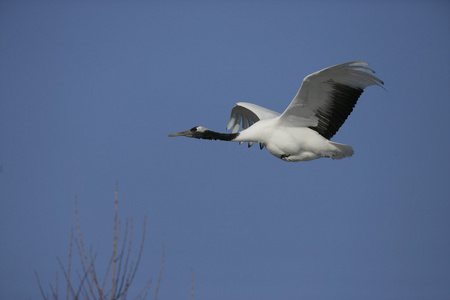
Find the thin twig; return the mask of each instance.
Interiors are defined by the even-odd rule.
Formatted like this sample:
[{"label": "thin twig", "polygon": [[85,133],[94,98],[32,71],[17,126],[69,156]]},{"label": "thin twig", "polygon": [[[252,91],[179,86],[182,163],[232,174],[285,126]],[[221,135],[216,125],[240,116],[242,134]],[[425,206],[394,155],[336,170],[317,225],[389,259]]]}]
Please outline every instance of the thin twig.
[{"label": "thin twig", "polygon": [[152,280],[151,278],[146,284],[139,294],[134,298],[134,300],[139,299],[144,299],[146,298],[151,286]]},{"label": "thin twig", "polygon": [[[131,227],[130,232],[129,245],[126,258],[125,260],[125,264],[123,267],[123,271],[122,270],[122,266],[123,262],[124,252],[126,248],[126,242],[128,238],[128,233],[129,227],[128,218],[126,221],[125,231],[122,244],[119,261],[118,272],[116,283],[116,287],[115,294],[118,299],[122,294],[126,293],[128,282],[129,276],[127,276],[128,268],[128,263],[130,255],[132,242],[132,219],[130,219]],[[126,289],[122,292],[123,289],[125,284]],[[122,276],[118,275],[122,273],[123,272]],[[120,278],[120,282],[119,284],[119,280]]]},{"label": "thin twig", "polygon": [[[94,262],[97,256],[97,254],[94,255],[93,252],[92,245],[91,245],[89,250],[91,262],[90,268],[92,276],[91,274],[91,278],[92,277],[96,280],[97,280],[96,269],[95,271],[95,266]],[[107,299],[107,293],[105,293],[104,292],[103,297],[99,298],[101,299]],[[102,287],[101,291],[103,292],[104,289]]]},{"label": "thin twig", "polygon": [[[114,293],[118,299],[122,293],[123,286],[126,278],[127,269],[128,265],[128,255],[125,262],[125,266],[122,272],[123,256],[125,251],[125,247],[128,236],[128,218],[125,222],[125,233],[123,239],[122,246],[120,250],[119,259],[118,257],[119,262],[119,266],[117,271],[116,288],[114,291]],[[120,275],[123,271],[123,275],[121,277]]]},{"label": "thin twig", "polygon": [[[80,246],[78,240],[75,239],[75,243],[77,247],[83,271],[86,275],[87,277],[87,274],[90,274],[90,272],[89,268],[86,267],[82,256]],[[93,286],[90,280],[86,280],[87,284],[88,282],[89,291],[90,293],[89,294],[95,297],[94,291],[93,290]],[[77,273],[80,280],[81,280],[81,276]],[[89,297],[84,297],[87,298]],[[89,279],[88,277],[87,279]]]},{"label": "thin twig", "polygon": [[53,289],[53,287],[50,283],[49,285],[52,292],[53,298],[53,299],[57,300],[58,298],[58,273],[56,270],[56,278],[55,285],[55,289]]},{"label": "thin twig", "polygon": [[41,284],[39,278],[37,271],[35,270],[34,272],[37,280],[40,291],[41,294],[44,300],[48,300],[48,297],[46,297]]},{"label": "thin twig", "polygon": [[[75,299],[78,299],[78,294],[79,296],[80,292],[83,297],[81,299],[89,300],[89,296],[91,295],[92,292],[91,285],[90,285],[88,280],[86,280],[88,286],[90,290],[88,291],[85,284],[80,284],[79,289],[76,295],[77,295]],[[80,282],[82,282],[82,278],[78,271],[76,271],[76,273]],[[87,277],[88,273],[85,273],[84,278],[87,279],[89,278]],[[91,293],[90,292],[91,290]]]},{"label": "thin twig", "polygon": [[[59,257],[57,257],[57,260],[59,264],[61,269],[63,272],[63,274],[66,279],[67,282],[67,279],[68,275]],[[72,293],[73,296],[75,294],[70,283],[70,281],[68,281],[68,284],[67,289],[71,288],[70,289]]]},{"label": "thin twig", "polygon": [[[84,286],[84,282],[85,282],[87,278],[89,273],[87,272],[85,272],[83,278],[80,277],[79,280],[80,278],[80,283],[77,291],[75,295],[74,294],[74,299],[78,299],[79,295],[82,290],[82,289]],[[87,300],[88,300],[89,296],[85,297],[83,298]]]},{"label": "thin twig", "polygon": [[91,278],[95,284],[96,287],[100,297],[100,299],[106,298],[102,290],[99,285],[96,277],[92,270],[91,265],[89,262],[85,249],[81,233],[79,222],[77,206],[77,197],[75,197],[75,212],[76,222],[79,239],[80,247],[87,267],[90,272],[91,276]]},{"label": "thin twig", "polygon": [[116,261],[117,241],[117,225],[118,205],[118,184],[116,181],[115,198],[115,206],[114,223],[113,244],[112,264],[113,270],[112,268],[111,288],[111,300],[115,299],[114,298],[115,277],[116,267]]},{"label": "thin twig", "polygon": [[[120,284],[121,280],[123,280],[124,275],[122,275],[123,271],[122,270],[123,259],[124,251],[125,238],[124,237],[124,242],[122,243],[122,247],[121,247],[116,259],[118,263],[115,282],[114,294],[116,298],[119,298],[120,290]],[[118,243],[120,239],[121,229],[121,223],[119,220],[118,225]],[[125,228],[125,235],[126,237],[126,232],[127,228]],[[128,225],[124,226],[127,227],[127,226]]]},{"label": "thin twig", "polygon": [[69,300],[69,287],[71,287],[70,282],[71,264],[72,251],[73,243],[73,227],[71,227],[71,235],[69,251],[68,263],[67,276],[66,296],[66,300]]},{"label": "thin twig", "polygon": [[163,243],[162,246],[162,255],[161,266],[159,275],[156,287],[155,296],[155,298],[153,299],[157,300],[158,293],[159,291],[160,285],[162,278],[164,266],[165,252],[165,247]]},{"label": "thin twig", "polygon": [[107,268],[104,275],[101,287],[102,290],[105,290],[105,287],[108,276],[111,269],[113,259],[112,256],[111,256],[108,263]]},{"label": "thin twig", "polygon": [[[142,256],[143,248],[145,240],[146,224],[146,217],[144,217],[143,232],[143,234],[137,260],[133,267],[130,268],[131,276],[128,276],[127,282],[123,292],[122,291],[122,295],[126,293],[133,280],[138,269],[139,264]],[[128,247],[131,247],[132,233],[132,222],[130,222],[130,246]],[[129,253],[126,255],[129,256]]]}]

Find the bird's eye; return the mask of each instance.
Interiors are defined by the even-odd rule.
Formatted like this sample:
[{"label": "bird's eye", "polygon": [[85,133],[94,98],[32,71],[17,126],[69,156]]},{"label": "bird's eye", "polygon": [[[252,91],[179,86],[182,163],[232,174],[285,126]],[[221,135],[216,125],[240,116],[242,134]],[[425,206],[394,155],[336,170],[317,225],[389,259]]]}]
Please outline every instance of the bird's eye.
[{"label": "bird's eye", "polygon": [[189,130],[192,132],[196,132],[197,131],[197,127],[194,127]]}]

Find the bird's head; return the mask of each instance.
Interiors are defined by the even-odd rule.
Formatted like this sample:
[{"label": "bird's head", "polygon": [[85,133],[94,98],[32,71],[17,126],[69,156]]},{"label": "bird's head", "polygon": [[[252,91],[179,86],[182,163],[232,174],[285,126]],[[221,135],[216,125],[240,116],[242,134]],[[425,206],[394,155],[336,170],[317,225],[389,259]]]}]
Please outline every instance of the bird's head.
[{"label": "bird's head", "polygon": [[169,137],[183,136],[196,138],[200,138],[206,130],[207,132],[208,130],[208,129],[204,127],[200,126],[196,126],[186,131],[184,131],[177,133],[169,135]]}]

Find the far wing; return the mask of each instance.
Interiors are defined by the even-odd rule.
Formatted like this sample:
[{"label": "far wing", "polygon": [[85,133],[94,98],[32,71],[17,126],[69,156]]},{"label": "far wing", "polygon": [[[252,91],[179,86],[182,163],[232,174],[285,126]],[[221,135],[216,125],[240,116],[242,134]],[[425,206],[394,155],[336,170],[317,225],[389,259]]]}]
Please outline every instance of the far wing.
[{"label": "far wing", "polygon": [[[243,102],[239,102],[233,107],[228,125],[227,126],[227,130],[232,129],[232,133],[235,133],[239,131],[239,127],[242,126],[242,131],[260,120],[265,119],[279,117],[280,113],[273,111],[255,104]],[[248,147],[252,146],[254,142],[249,142]],[[264,145],[260,143],[260,149],[263,149]]]},{"label": "far wing", "polygon": [[239,102],[232,109],[229,122],[227,126],[227,130],[232,129],[232,133],[235,133],[239,131],[239,127],[242,126],[242,129],[246,129],[258,121],[262,119],[272,118],[276,117],[280,115],[280,113],[273,111],[255,104],[243,102]]},{"label": "far wing", "polygon": [[288,107],[281,116],[280,121],[284,122],[288,125],[309,127],[328,139],[329,139],[337,132],[353,109],[359,97],[365,88],[372,85],[382,86],[383,82],[371,74],[375,72],[367,67],[368,63],[360,61],[356,61],[330,67],[314,73],[308,76],[304,79],[298,92]]}]

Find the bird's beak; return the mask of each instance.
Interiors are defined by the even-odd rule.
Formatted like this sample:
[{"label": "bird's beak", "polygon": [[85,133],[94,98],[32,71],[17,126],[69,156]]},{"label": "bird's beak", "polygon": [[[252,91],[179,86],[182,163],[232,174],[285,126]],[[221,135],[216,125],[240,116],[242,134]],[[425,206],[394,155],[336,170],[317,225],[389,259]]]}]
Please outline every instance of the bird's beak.
[{"label": "bird's beak", "polygon": [[191,132],[192,131],[189,130],[185,131],[177,133],[172,134],[167,137],[185,136],[189,136],[187,135],[191,133]]}]

